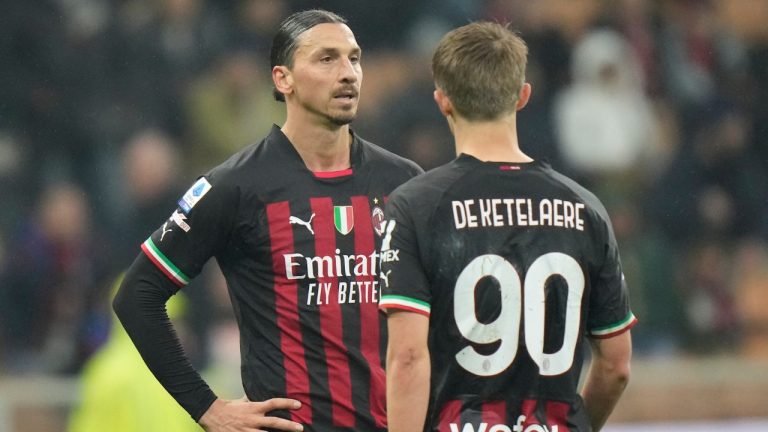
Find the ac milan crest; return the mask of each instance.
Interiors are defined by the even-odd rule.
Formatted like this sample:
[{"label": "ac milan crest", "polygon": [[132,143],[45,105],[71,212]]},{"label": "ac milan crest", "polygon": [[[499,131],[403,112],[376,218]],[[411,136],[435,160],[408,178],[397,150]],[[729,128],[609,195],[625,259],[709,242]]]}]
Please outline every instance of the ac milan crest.
[{"label": "ac milan crest", "polygon": [[380,236],[383,234],[384,214],[383,210],[377,206],[372,209],[372,222],[373,228],[377,235]]}]

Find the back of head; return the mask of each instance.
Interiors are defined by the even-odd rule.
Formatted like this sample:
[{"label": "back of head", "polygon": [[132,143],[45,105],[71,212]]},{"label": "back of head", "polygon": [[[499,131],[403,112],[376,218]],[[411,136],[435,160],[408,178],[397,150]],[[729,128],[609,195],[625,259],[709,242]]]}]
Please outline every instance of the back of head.
[{"label": "back of head", "polygon": [[[313,9],[294,13],[285,19],[281,24],[273,39],[270,55],[270,68],[280,65],[292,68],[294,54],[298,46],[298,38],[306,31],[320,24],[330,23],[343,24],[347,23],[346,19],[334,13],[319,9]],[[276,90],[273,91],[276,101],[285,101],[284,95]]]},{"label": "back of head", "polygon": [[472,121],[480,121],[493,120],[515,111],[520,92],[525,82],[525,73],[528,49],[524,41],[507,27],[497,23],[487,22],[476,22],[455,29],[445,35],[440,42],[433,57],[432,72],[436,86],[446,94],[457,112],[466,119]]}]

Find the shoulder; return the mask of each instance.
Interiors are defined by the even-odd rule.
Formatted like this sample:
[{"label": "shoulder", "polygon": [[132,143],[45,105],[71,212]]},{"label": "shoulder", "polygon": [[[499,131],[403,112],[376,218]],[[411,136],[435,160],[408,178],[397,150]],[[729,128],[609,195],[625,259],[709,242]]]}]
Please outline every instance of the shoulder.
[{"label": "shoulder", "polygon": [[435,168],[421,175],[410,179],[395,189],[390,196],[390,200],[397,202],[404,203],[410,202],[421,207],[427,207],[440,201],[440,200],[456,181],[457,181],[463,176],[464,172],[463,168],[457,165],[455,161]]},{"label": "shoulder", "polygon": [[402,172],[410,177],[414,177],[423,173],[423,169],[416,163],[408,159],[398,155],[356,135],[356,138],[359,143],[364,162],[376,166],[380,166],[389,169],[395,169]]},{"label": "shoulder", "polygon": [[577,197],[579,201],[583,202],[588,211],[604,221],[609,222],[609,217],[607,211],[599,198],[592,192],[571,178],[557,171],[547,164],[545,164],[542,169],[552,180],[557,182],[564,188]]},{"label": "shoulder", "polygon": [[211,183],[220,187],[236,187],[246,182],[250,182],[253,178],[271,167],[279,164],[273,160],[270,164],[270,145],[268,139],[265,139],[247,146],[232,155],[227,159],[204,174],[204,175]]},{"label": "shoulder", "polygon": [[248,190],[253,182],[253,173],[263,172],[258,166],[262,165],[259,155],[263,150],[261,147],[263,143],[257,143],[248,146],[234,154],[226,160],[198,177],[186,193],[185,198],[191,195],[200,194],[198,200],[218,203],[217,207],[223,206],[230,206],[239,201],[241,195],[244,190]]}]

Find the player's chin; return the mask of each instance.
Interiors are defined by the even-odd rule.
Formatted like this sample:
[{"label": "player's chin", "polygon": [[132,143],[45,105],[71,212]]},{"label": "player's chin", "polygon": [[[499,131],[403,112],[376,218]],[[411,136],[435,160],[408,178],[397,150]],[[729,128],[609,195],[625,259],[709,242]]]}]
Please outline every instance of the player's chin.
[{"label": "player's chin", "polygon": [[335,113],[328,117],[333,124],[340,126],[344,126],[352,122],[356,117],[356,110],[352,111],[343,113]]}]

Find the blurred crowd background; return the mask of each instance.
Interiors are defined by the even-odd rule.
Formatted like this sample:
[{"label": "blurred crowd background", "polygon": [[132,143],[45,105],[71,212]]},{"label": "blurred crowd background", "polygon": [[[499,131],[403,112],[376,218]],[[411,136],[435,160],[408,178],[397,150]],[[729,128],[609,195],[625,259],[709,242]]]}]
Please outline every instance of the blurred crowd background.
[{"label": "blurred crowd background", "polygon": [[[138,253],[141,242],[170,216],[177,200],[194,179],[244,146],[259,141],[273,123],[282,124],[284,107],[273,100],[269,66],[269,44],[279,22],[293,11],[320,6],[346,16],[362,48],[364,77],[359,117],[352,126],[358,134],[430,169],[453,158],[452,141],[446,123],[434,105],[429,64],[433,47],[445,32],[476,18],[510,22],[530,46],[528,78],[534,88],[531,103],[518,115],[522,150],[582,182],[604,201],[613,220],[639,325],[632,330],[637,358],[727,355],[768,360],[768,25],[768,0],[398,0],[376,1],[327,0],[3,0],[0,25],[0,378],[29,375],[78,377],[115,334],[109,304],[115,282]],[[215,265],[188,287],[179,323],[184,342],[197,365],[236,388],[239,357],[228,296]]]}]

